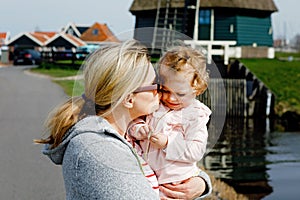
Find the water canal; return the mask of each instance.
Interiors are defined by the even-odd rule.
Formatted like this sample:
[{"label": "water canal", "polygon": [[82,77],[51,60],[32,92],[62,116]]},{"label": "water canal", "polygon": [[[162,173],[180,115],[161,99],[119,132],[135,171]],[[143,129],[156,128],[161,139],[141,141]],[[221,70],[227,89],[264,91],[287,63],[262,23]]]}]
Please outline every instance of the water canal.
[{"label": "water canal", "polygon": [[268,200],[275,199],[289,199],[287,200],[299,199],[300,193],[299,187],[300,183],[300,175],[299,171],[300,167],[300,132],[284,132],[274,131],[275,122],[267,118],[255,119],[234,118],[225,120],[224,128],[217,142],[203,160],[203,166],[207,169],[216,177],[227,183],[235,189],[238,193],[243,194],[253,200],[260,199]]}]

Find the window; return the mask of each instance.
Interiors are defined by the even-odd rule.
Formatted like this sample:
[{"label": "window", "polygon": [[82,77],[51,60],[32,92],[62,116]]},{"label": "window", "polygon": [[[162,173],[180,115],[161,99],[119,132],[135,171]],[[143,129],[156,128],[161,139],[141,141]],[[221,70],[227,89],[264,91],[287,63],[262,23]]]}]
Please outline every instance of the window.
[{"label": "window", "polygon": [[70,28],[67,30],[67,34],[74,35],[74,30]]},{"label": "window", "polygon": [[94,35],[98,35],[98,29],[93,29],[92,34]]},{"label": "window", "polygon": [[234,25],[232,24],[230,24],[229,32],[232,33],[234,32]]},{"label": "window", "polygon": [[200,10],[199,19],[199,23],[202,24],[210,24],[211,12],[210,10]]}]

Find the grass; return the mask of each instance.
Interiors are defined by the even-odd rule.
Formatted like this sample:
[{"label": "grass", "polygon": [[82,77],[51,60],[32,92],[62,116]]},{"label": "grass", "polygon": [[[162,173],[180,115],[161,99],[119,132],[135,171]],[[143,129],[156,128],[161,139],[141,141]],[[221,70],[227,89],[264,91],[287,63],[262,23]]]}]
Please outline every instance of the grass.
[{"label": "grass", "polygon": [[54,82],[61,86],[66,94],[69,96],[79,96],[83,93],[84,89],[83,84],[81,84],[81,82],[76,81],[76,82],[73,80],[56,80],[52,81]]},{"label": "grass", "polygon": [[278,112],[282,112],[286,110],[295,111],[300,113],[300,97],[299,93],[300,81],[300,61],[281,61],[277,59],[241,59],[240,61],[258,78],[275,94],[276,100],[276,107],[278,110]]},{"label": "grass", "polygon": [[81,66],[82,65],[84,61],[82,60],[75,60],[74,64],[72,60],[62,60],[60,61],[55,62],[58,64],[67,65],[73,64]]},{"label": "grass", "polygon": [[294,53],[280,52],[276,52],[276,57],[279,58],[287,58],[291,56],[295,58],[300,58],[300,52]]},{"label": "grass", "polygon": [[34,68],[30,70],[33,72],[38,73],[51,76],[52,77],[63,77],[74,76],[78,74],[79,72],[79,70],[73,69],[69,69],[53,68],[48,69],[42,68]]}]

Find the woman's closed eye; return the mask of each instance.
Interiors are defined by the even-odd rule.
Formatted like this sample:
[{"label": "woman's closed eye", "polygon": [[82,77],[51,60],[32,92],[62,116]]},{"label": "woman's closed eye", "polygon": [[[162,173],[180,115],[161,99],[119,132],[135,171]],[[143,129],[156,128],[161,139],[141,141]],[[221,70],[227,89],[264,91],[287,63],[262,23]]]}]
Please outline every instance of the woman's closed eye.
[{"label": "woman's closed eye", "polygon": [[161,88],[160,91],[165,94],[170,94],[171,92],[170,91],[163,88]]}]

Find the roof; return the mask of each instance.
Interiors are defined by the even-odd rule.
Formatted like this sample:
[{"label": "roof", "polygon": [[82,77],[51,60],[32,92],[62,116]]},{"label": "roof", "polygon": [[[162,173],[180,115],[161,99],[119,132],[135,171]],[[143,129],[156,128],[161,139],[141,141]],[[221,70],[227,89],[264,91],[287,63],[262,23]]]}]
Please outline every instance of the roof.
[{"label": "roof", "polygon": [[9,32],[0,32],[0,39],[8,39],[9,35],[10,35]]},{"label": "roof", "polygon": [[10,37],[10,33],[8,32],[0,32],[0,46],[5,45],[7,41],[8,41]]},{"label": "roof", "polygon": [[[201,0],[200,3],[200,7],[205,8],[230,8],[245,9],[249,9],[265,11],[274,12],[278,11],[276,6],[273,0]],[[151,0],[153,1],[145,0],[134,0],[130,8],[131,12],[147,10],[156,10],[157,8],[157,1],[159,0]],[[171,7],[183,8],[185,4],[185,0],[178,0],[174,1],[171,1]],[[166,3],[162,3],[166,1],[162,1],[161,6],[161,7],[165,7]]]},{"label": "roof", "polygon": [[16,36],[10,40],[9,40],[7,45],[9,46],[13,43],[19,39],[23,37],[27,37],[28,38],[32,41],[38,45],[36,46],[43,46],[46,40],[43,36],[42,34],[36,34],[33,32],[34,33],[27,32],[23,32],[25,33],[21,33]]},{"label": "roof", "polygon": [[44,35],[50,38],[54,36],[57,32],[44,32],[40,31],[36,31],[33,33],[40,34]]},{"label": "roof", "polygon": [[60,38],[62,38],[70,43],[74,46],[77,47],[86,45],[86,43],[80,39],[72,35],[61,32],[62,33],[59,33],[54,36],[50,39],[46,41],[45,46],[47,46],[54,41]]},{"label": "roof", "polygon": [[106,41],[109,42],[119,42],[119,41],[114,35],[107,25],[105,24],[101,24],[96,22],[87,30],[81,35],[80,39],[81,39],[86,42],[90,42],[94,43]]},{"label": "roof", "polygon": [[62,31],[62,32],[67,33],[69,32],[66,32],[70,29],[74,29],[73,30],[78,37],[80,37],[82,33],[86,31],[86,30],[90,28],[90,25],[81,25],[73,23],[68,23],[64,28]]},{"label": "roof", "polygon": [[8,45],[9,45],[16,41],[22,37],[26,37],[33,41],[35,43],[39,46],[44,46],[46,42],[56,34],[56,32],[23,32],[25,33],[21,33],[16,36],[9,41],[8,40]]},{"label": "roof", "polygon": [[43,44],[48,40],[53,37],[56,33],[57,32],[31,32],[33,33],[28,33],[30,34],[37,39],[43,43]]}]

